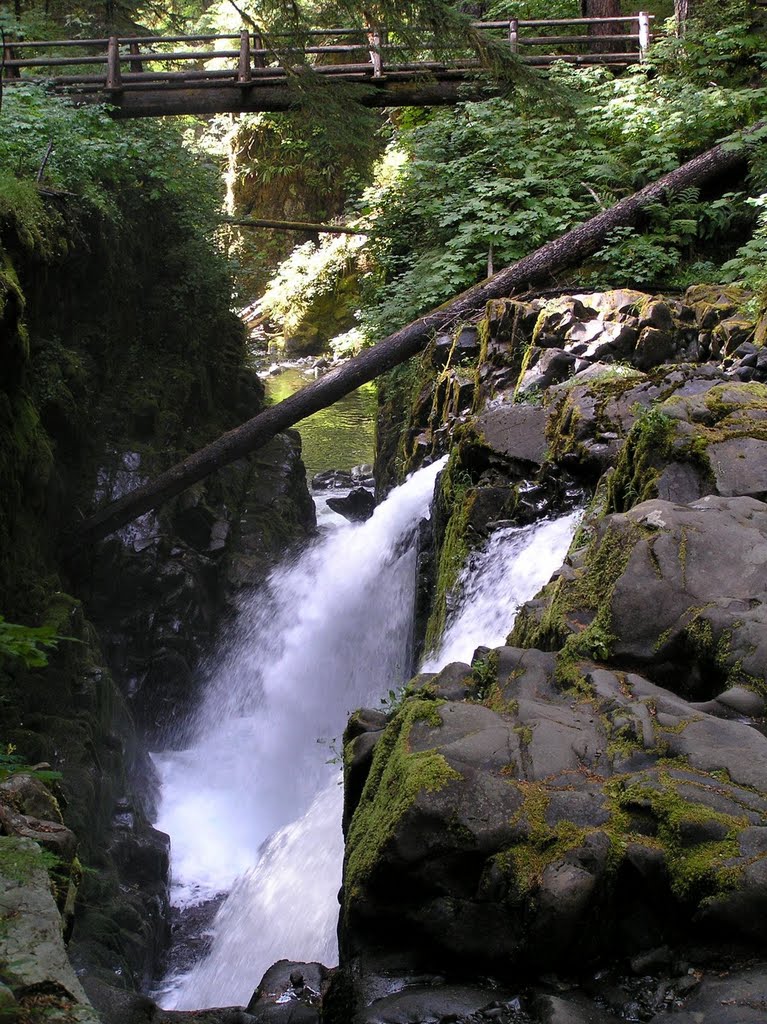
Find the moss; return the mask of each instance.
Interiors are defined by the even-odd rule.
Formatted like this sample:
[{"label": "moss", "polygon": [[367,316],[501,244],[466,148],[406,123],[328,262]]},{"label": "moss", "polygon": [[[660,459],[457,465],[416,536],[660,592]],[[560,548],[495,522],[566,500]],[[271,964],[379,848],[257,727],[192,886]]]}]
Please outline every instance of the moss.
[{"label": "moss", "polygon": [[546,435],[548,443],[547,458],[552,461],[558,461],[568,455],[574,454],[580,457],[584,452],[578,426],[581,419],[579,400],[581,395],[594,403],[594,419],[598,429],[602,431],[616,431],[620,426],[609,418],[608,409],[611,402],[636,386],[638,380],[644,375],[629,368],[617,366],[605,370],[602,374],[584,383],[577,376],[544,393],[544,403],[552,408],[546,427]]},{"label": "moss", "polygon": [[377,489],[383,494],[402,481],[412,465],[413,457],[412,443],[416,435],[426,428],[432,401],[432,393],[437,372],[431,360],[431,348],[427,348],[426,352],[396,367],[378,379],[378,406],[376,436],[376,463],[375,468]]},{"label": "moss", "polygon": [[447,523],[439,550],[435,591],[431,613],[427,622],[425,638],[425,651],[434,650],[444,631],[450,596],[454,591],[470,549],[469,526],[476,495],[470,475],[463,465],[460,446],[451,453],[447,467],[440,478],[439,503]]},{"label": "moss", "polygon": [[461,778],[460,774],[449,765],[444,756],[432,750],[411,752],[409,741],[413,726],[419,721],[425,721],[432,726],[442,725],[438,710],[441,702],[412,698],[406,700],[376,745],[372,763],[358,806],[353,816],[348,835],[344,883],[348,897],[358,895],[404,815],[422,792],[434,792]]},{"label": "moss", "polygon": [[615,470],[608,482],[608,507],[610,511],[622,512],[655,495],[655,485],[662,469],[669,456],[675,431],[675,423],[656,406],[640,412],[621,449]]},{"label": "moss", "polygon": [[[728,815],[685,799],[677,792],[677,781],[662,767],[653,781],[614,779],[607,787],[614,809],[631,817],[632,810],[640,809],[643,814],[651,814],[657,830],[656,840],[665,855],[673,893],[680,899],[697,903],[716,896],[733,888],[737,884],[738,872],[731,867],[731,860],[739,854],[737,834],[748,825],[748,818]],[[692,826],[717,826],[724,838],[695,843],[685,839],[685,830]],[[712,777],[699,772],[700,785],[708,789],[714,781]],[[687,774],[692,770],[685,766]]]},{"label": "moss", "polygon": [[480,356],[479,360],[480,364],[491,362],[497,366],[507,367],[512,370],[516,388],[524,367],[529,360],[534,343],[532,335],[527,324],[530,314],[530,306],[512,299],[497,299],[487,302],[485,316],[479,323]]},{"label": "moss", "polygon": [[702,666],[717,675],[717,693],[723,687],[741,685],[767,696],[767,680],[744,671],[742,659],[734,656],[732,644],[733,635],[731,629],[723,629],[717,636],[712,624],[705,616],[706,607],[692,609],[693,615],[683,630],[683,638],[693,658]]},{"label": "moss", "polygon": [[0,876],[21,884],[28,882],[36,871],[42,870],[49,872],[59,865],[59,860],[54,854],[41,848],[37,843],[31,840],[7,836],[0,836]]},{"label": "moss", "polygon": [[[615,638],[611,624],[611,597],[618,579],[623,575],[636,543],[643,535],[642,528],[625,519],[619,530],[614,524],[590,543],[583,566],[574,578],[559,577],[543,591],[547,603],[539,618],[520,614],[507,641],[513,646],[534,647],[544,650],[558,650],[562,651],[561,666],[570,661],[586,658],[609,660]],[[578,612],[577,620],[571,615]]]},{"label": "moss", "polygon": [[[744,436],[767,440],[767,421],[752,416],[755,411],[767,411],[767,386],[759,383],[732,382],[714,385],[703,394],[691,397],[675,395],[672,390],[662,402],[641,414],[632,428],[620,453],[615,471],[609,481],[608,511],[625,511],[640,502],[656,496],[656,485],[663,468],[671,462],[689,463],[706,479],[713,482],[714,476],[708,452],[710,445]],[[676,423],[681,420],[694,425],[694,433],[677,434]]]},{"label": "moss", "polygon": [[526,725],[518,725],[513,728],[513,731],[519,738],[520,743],[523,748],[529,747],[533,739],[533,731],[531,727]]},{"label": "moss", "polygon": [[519,704],[517,700],[507,698],[503,690],[497,682],[492,684],[481,701],[484,706],[498,714],[515,715],[519,709]]},{"label": "moss", "polygon": [[546,814],[550,800],[545,783],[521,781],[515,784],[524,796],[522,805],[511,824],[524,826],[527,832],[527,840],[514,845],[497,856],[495,862],[507,877],[510,887],[509,896],[512,903],[523,904],[533,898],[544,871],[550,865],[562,860],[569,852],[582,846],[589,830],[567,821],[559,821],[553,826],[546,823]]}]

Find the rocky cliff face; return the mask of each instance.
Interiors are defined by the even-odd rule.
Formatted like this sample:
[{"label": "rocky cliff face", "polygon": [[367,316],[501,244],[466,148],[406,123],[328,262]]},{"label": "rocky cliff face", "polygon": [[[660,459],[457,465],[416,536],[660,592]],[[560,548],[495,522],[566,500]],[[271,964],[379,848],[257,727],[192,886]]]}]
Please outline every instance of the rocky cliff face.
[{"label": "rocky cliff face", "polygon": [[439,635],[467,553],[501,523],[522,523],[592,497],[565,564],[538,596],[521,609],[506,646],[414,680],[395,714],[357,713],[345,734],[347,840],[340,928],[342,963],[326,1001],[328,1019],[360,1022],[441,1020],[597,1024],[613,1019],[715,1022],[755,1022],[765,1015],[764,911],[767,904],[767,649],[763,642],[767,576],[766,369],[760,332],[739,313],[733,291],[697,288],[677,301],[625,292],[490,304],[484,321],[436,343],[422,361],[423,374],[391,379],[383,400],[407,408],[404,430],[384,429],[379,483],[451,447],[450,463],[440,478],[426,585],[431,604],[426,643]]},{"label": "rocky cliff face", "polygon": [[[71,536],[87,509],[116,496],[261,408],[262,387],[245,362],[245,331],[228,310],[228,288],[201,287],[188,308],[174,308],[170,256],[178,273],[190,272],[175,223],[138,226],[124,246],[103,235],[99,224],[66,211],[52,220],[58,233],[44,253],[28,249],[9,224],[2,224],[0,365],[0,612],[10,621],[49,625],[61,639],[46,668],[30,667],[17,657],[0,657],[0,731],[5,752],[0,778],[19,779],[15,759],[59,771],[56,808],[43,815],[14,791],[0,793],[0,872],[5,884],[4,918],[14,918],[41,904],[39,867],[22,843],[67,833],[71,848],[55,853],[54,882],[67,895],[60,902],[70,952],[80,975],[129,989],[148,984],[168,935],[168,838],[153,829],[155,782],[146,747],[173,728],[194,699],[195,671],[238,588],[255,584],[279,553],[314,529],[314,511],[306,486],[297,434],[283,435],[255,459],[244,460],[90,550],[72,553]],[[3,950],[2,980],[13,990],[1,995],[22,1014],[47,992],[62,1020],[87,1019],[81,990],[58,975],[59,953],[30,980],[23,971],[8,975],[8,962],[20,940],[14,931]],[[172,253],[153,244],[164,229]]]}]

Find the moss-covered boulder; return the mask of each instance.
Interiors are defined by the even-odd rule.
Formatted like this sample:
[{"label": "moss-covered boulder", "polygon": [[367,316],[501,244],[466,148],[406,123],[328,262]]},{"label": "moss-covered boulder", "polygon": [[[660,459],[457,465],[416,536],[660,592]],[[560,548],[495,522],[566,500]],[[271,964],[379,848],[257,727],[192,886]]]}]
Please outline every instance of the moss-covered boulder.
[{"label": "moss-covered boulder", "polygon": [[621,451],[609,486],[611,510],[624,511],[637,502],[656,496],[687,501],[706,494],[717,494],[728,497],[742,495],[764,499],[767,495],[767,385],[755,382],[722,381],[715,375],[676,369],[666,374],[658,401],[636,422]]},{"label": "moss-covered boulder", "polygon": [[568,658],[584,654],[623,668],[637,668],[671,688],[703,700],[737,684],[767,693],[767,591],[767,505],[750,498],[707,497],[683,506],[657,500],[642,503],[627,513],[609,516],[596,524],[591,541],[537,597],[522,608],[511,635],[511,642],[561,651],[563,672]]},{"label": "moss-covered boulder", "polygon": [[48,870],[49,864],[37,843],[29,839],[3,836],[0,840],[0,974],[11,995],[0,993],[0,1008],[12,1020],[48,1020],[66,1024],[99,1024],[99,1018],[91,1006],[67,957],[62,934],[62,921],[52,894]]},{"label": "moss-covered boulder", "polygon": [[422,970],[475,971],[507,979],[561,969],[572,971],[612,957],[696,937],[759,944],[767,938],[767,739],[745,721],[727,720],[724,704],[712,714],[635,674],[610,671],[585,660],[576,664],[577,687],[558,681],[556,655],[510,647],[498,649],[482,666],[461,669],[474,688],[467,699],[448,701],[433,696],[442,691],[441,677],[421,679],[375,744],[368,774],[348,829],[340,932],[343,959],[372,957]]}]

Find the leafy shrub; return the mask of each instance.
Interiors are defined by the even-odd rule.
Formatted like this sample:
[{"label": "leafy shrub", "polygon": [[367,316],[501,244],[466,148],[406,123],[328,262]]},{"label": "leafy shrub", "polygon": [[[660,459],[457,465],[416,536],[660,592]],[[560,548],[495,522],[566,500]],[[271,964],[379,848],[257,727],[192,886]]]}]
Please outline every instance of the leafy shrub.
[{"label": "leafy shrub", "polygon": [[33,627],[7,622],[4,617],[0,614],[0,658],[8,657],[20,659],[29,668],[39,668],[47,665],[47,651],[56,648],[59,641],[63,638],[56,635],[53,628],[49,626]]}]

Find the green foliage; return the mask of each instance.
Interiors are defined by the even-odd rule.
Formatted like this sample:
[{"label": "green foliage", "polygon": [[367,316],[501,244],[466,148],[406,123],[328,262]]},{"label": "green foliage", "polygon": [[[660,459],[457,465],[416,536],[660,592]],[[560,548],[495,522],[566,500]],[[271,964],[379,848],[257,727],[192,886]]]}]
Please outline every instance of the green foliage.
[{"label": "green foliage", "polygon": [[216,215],[216,198],[221,194],[216,168],[204,165],[183,148],[179,132],[169,125],[154,120],[118,122],[110,118],[106,109],[96,105],[76,106],[48,95],[42,87],[26,84],[7,91],[3,101],[3,115],[0,119],[0,164],[7,182],[9,175],[27,181],[35,179],[43,165],[48,146],[52,145],[51,155],[44,167],[43,182],[47,187],[73,193],[93,209],[110,218],[120,221],[121,194],[140,190],[143,198],[150,201],[160,200],[175,207],[190,227],[210,227]]},{"label": "green foliage", "polygon": [[651,65],[664,74],[706,86],[713,82],[730,86],[754,83],[754,76],[763,70],[765,58],[764,15],[757,7],[746,0],[731,0],[724,5],[716,0],[697,0],[682,38],[671,32],[653,47],[650,56]]},{"label": "green foliage", "polygon": [[[509,264],[668,171],[693,154],[739,126],[753,122],[767,107],[767,94],[764,89],[700,84],[635,69],[616,80],[604,71],[562,67],[551,74],[564,97],[558,108],[530,103],[523,90],[514,99],[492,99],[436,112],[427,120],[399,130],[395,145],[403,152],[395,179],[368,194],[372,232],[370,251],[375,270],[369,275],[365,324],[371,336],[382,335],[482,278],[491,246],[496,267]],[[726,204],[710,206],[690,189],[651,209],[639,229],[617,228],[589,267],[587,283],[661,286],[684,274],[689,264],[732,254],[732,238],[754,219],[741,194],[732,194]]]},{"label": "green foliage", "polygon": [[362,236],[328,235],[318,244],[310,241],[296,248],[288,259],[279,266],[259,304],[260,311],[279,327],[284,335],[289,335],[297,329],[315,301],[321,297],[331,295],[337,290],[342,281],[354,268],[358,251],[364,240]]},{"label": "green foliage", "polygon": [[408,695],[408,691],[406,686],[401,686],[396,689],[390,688],[385,696],[380,699],[381,710],[388,715],[393,715],[399,710],[403,702]]},{"label": "green foliage", "polygon": [[53,628],[49,626],[31,627],[7,622],[4,617],[0,614],[0,659],[4,656],[18,658],[29,668],[38,668],[47,665],[47,650],[55,649],[61,637],[56,635]]},{"label": "green foliage", "polygon": [[0,783],[14,775],[20,774],[31,775],[42,782],[49,782],[58,781],[61,777],[61,773],[44,768],[26,764],[23,759],[15,753],[16,747],[12,744],[8,744],[4,750],[0,749]]},{"label": "green foliage", "polygon": [[746,201],[757,211],[757,226],[751,238],[739,248],[734,258],[723,265],[722,279],[729,282],[737,282],[758,294],[758,301],[762,306],[767,304],[767,192]]}]

